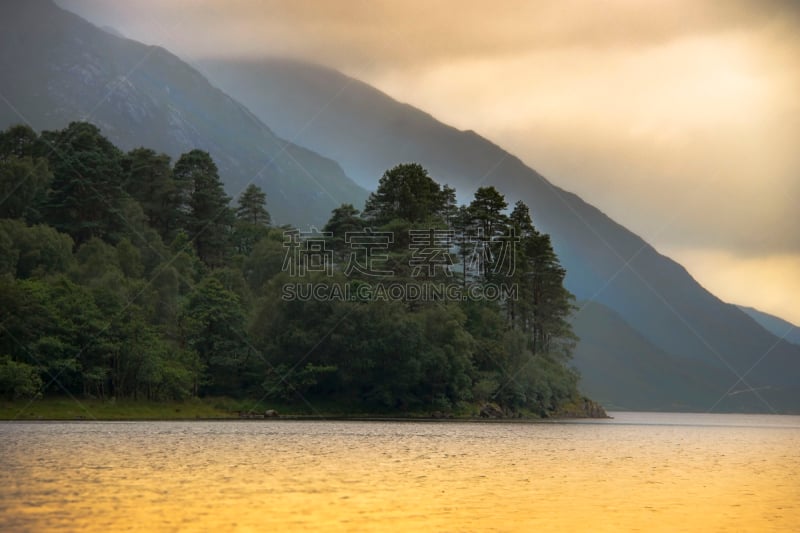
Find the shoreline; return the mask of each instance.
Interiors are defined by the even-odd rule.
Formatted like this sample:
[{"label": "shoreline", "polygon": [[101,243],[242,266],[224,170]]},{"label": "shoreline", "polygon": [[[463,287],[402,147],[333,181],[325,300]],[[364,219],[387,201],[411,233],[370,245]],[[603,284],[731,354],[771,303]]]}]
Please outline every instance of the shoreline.
[{"label": "shoreline", "polygon": [[488,424],[506,423],[519,424],[536,424],[559,423],[580,420],[610,420],[615,417],[609,416],[603,418],[591,417],[576,417],[572,416],[564,417],[536,418],[500,418],[460,417],[446,418],[422,417],[389,417],[367,416],[362,417],[334,416],[313,416],[288,415],[279,417],[259,418],[227,417],[167,418],[15,418],[0,418],[0,424],[7,423],[50,423],[54,422],[65,423],[122,422],[230,422],[234,421],[252,423],[275,422],[357,422],[424,423],[465,423]]},{"label": "shoreline", "polygon": [[125,400],[82,399],[63,397],[53,397],[26,401],[0,401],[0,421],[201,421],[230,421],[234,420],[251,421],[278,420],[297,421],[368,421],[391,422],[512,422],[524,423],[558,421],[573,419],[600,419],[609,418],[602,406],[586,398],[577,399],[556,412],[544,414],[504,410],[495,404],[478,404],[458,412],[427,411],[393,412],[363,412],[356,406],[328,404],[321,404],[310,413],[292,404],[265,404],[252,400],[238,400],[227,397],[194,399],[176,402],[160,402]]}]

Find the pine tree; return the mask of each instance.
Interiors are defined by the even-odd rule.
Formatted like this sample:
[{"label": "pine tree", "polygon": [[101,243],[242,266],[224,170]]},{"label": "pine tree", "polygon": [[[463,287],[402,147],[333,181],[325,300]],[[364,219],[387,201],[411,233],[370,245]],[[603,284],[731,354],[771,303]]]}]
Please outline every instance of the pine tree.
[{"label": "pine tree", "polygon": [[66,129],[55,132],[44,132],[41,137],[51,149],[49,161],[53,176],[50,193],[45,210],[47,220],[59,230],[71,235],[78,246],[95,236],[114,242],[125,222],[120,217],[121,202],[125,195],[121,187],[123,175],[121,163],[122,152],[101,135],[97,127],[87,123],[73,122]]},{"label": "pine tree", "polygon": [[482,231],[485,238],[490,239],[503,235],[508,219],[503,212],[508,205],[503,195],[493,186],[487,187],[480,187],[475,193],[473,201],[469,205],[470,214],[477,225]]},{"label": "pine tree", "polygon": [[172,175],[169,156],[165,154],[157,154],[154,150],[143,148],[138,148],[129,152],[124,159],[123,165],[125,172],[124,188],[128,194],[139,202],[150,226],[157,230],[163,240],[167,242],[172,239],[177,228],[177,221],[175,215],[177,201],[176,188]]},{"label": "pine tree", "polygon": [[200,150],[194,150],[182,155],[175,165],[173,173],[178,191],[179,209],[190,238],[194,243],[198,257],[208,266],[219,266],[223,264],[230,246],[230,235],[234,217],[233,210],[229,207],[230,197],[225,193],[215,164],[208,153]]},{"label": "pine tree", "polygon": [[521,201],[516,204],[509,218],[510,224],[520,238],[520,242],[515,251],[515,270],[513,279],[519,289],[517,301],[506,302],[509,318],[514,326],[527,334],[532,353],[558,355],[567,358],[576,339],[569,323],[568,319],[573,310],[573,296],[563,285],[566,272],[560,263],[552,246],[549,235],[538,232],[533,225],[528,207]]},{"label": "pine tree", "polygon": [[341,260],[345,259],[349,251],[346,241],[346,234],[350,232],[358,232],[363,230],[365,226],[365,221],[359,216],[359,212],[352,204],[343,204],[333,210],[330,218],[322,230],[332,234],[331,243],[331,247]]},{"label": "pine tree", "polygon": [[239,206],[236,211],[236,216],[238,220],[255,225],[265,226],[269,226],[271,222],[271,217],[265,207],[266,201],[266,195],[259,187],[251,183],[239,197]]},{"label": "pine tree", "polygon": [[422,166],[416,163],[400,164],[385,172],[379,182],[377,190],[369,196],[364,209],[364,215],[366,219],[381,225],[385,224],[394,219],[400,219],[413,223],[423,222],[433,216],[440,215],[444,210],[446,200],[439,185],[433,180]]}]

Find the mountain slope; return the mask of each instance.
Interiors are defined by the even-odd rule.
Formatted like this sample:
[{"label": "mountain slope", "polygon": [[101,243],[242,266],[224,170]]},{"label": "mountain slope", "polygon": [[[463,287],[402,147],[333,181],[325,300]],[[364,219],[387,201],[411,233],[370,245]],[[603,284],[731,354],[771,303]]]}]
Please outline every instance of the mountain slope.
[{"label": "mountain slope", "polygon": [[268,207],[276,222],[303,225],[324,223],[333,208],[344,202],[362,203],[367,193],[350,180],[336,162],[281,139],[243,106],[209,83],[199,72],[162,48],[148,46],[103,31],[75,15],[57,7],[49,0],[18,0],[0,4],[0,110],[0,128],[24,121],[37,130],[62,128],[73,120],[87,120],[97,124],[111,141],[126,150],[143,145],[165,152],[174,158],[194,147],[209,151],[215,159],[229,194],[235,197],[251,180],[264,189],[268,196]]},{"label": "mountain slope", "polygon": [[724,371],[703,363],[668,354],[654,346],[639,333],[632,328],[613,310],[596,302],[582,302],[572,322],[581,339],[575,351],[573,362],[581,374],[580,390],[610,409],[627,410],[686,411],[705,406],[705,410],[747,411],[753,409],[738,392],[743,386],[729,390],[723,386],[726,377]]},{"label": "mountain slope", "polygon": [[780,338],[784,339],[789,342],[800,346],[800,327],[778,317],[758,310],[751,307],[741,306],[736,306],[747,314],[768,331]]},{"label": "mountain slope", "polygon": [[[280,133],[340,162],[347,173],[362,185],[374,187],[383,171],[399,162],[415,161],[428,168],[438,181],[453,185],[465,196],[480,185],[494,185],[512,201],[522,199],[529,205],[536,225],[553,236],[554,245],[568,273],[566,284],[582,300],[595,300],[613,310],[644,339],[663,353],[716,369],[715,390],[744,390],[737,399],[742,409],[767,411],[781,410],[800,411],[800,347],[779,340],[738,309],[723,302],[700,286],[680,265],[662,255],[638,237],[577,196],[555,186],[517,158],[471,131],[460,131],[440,123],[428,114],[395,100],[365,84],[326,68],[276,58],[254,62],[204,61],[199,65],[215,83],[244,103]],[[695,402],[689,407],[705,410],[710,406]],[[680,391],[672,391],[678,404]],[[656,365],[649,370],[657,376]]]}]

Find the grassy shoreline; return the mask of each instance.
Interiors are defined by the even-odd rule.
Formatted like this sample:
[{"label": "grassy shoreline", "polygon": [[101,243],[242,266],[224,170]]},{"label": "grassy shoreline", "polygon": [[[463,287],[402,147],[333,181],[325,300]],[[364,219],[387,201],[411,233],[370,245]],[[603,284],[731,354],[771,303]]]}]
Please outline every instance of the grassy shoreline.
[{"label": "grassy shoreline", "polygon": [[236,418],[237,414],[226,409],[222,403],[217,404],[204,400],[189,400],[182,402],[159,402],[124,400],[120,401],[91,399],[53,398],[30,400],[5,401],[0,402],[0,420],[169,420],[207,418]]},{"label": "grassy shoreline", "polygon": [[265,419],[263,412],[272,409],[281,415],[277,418],[265,417],[269,420],[332,420],[429,421],[530,421],[590,417],[584,413],[569,406],[556,416],[544,419],[533,414],[520,416],[488,419],[476,416],[477,411],[447,414],[424,412],[361,412],[351,406],[321,405],[313,410],[295,405],[259,402],[255,400],[238,400],[230,398],[195,398],[184,401],[162,402],[127,400],[109,400],[57,397],[32,400],[0,401],[0,421],[102,421],[239,420]]}]

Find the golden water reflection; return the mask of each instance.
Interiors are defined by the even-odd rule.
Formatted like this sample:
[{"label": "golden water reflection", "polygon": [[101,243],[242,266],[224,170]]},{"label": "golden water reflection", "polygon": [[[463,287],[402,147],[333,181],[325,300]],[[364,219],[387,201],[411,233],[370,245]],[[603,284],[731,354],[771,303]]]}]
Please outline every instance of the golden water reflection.
[{"label": "golden water reflection", "polygon": [[800,417],[617,413],[614,421],[595,423],[521,424],[246,421],[216,422],[57,423],[0,423],[0,531],[78,530],[83,531],[282,531],[289,530],[340,531],[539,531],[544,530],[639,531],[800,531]]}]

